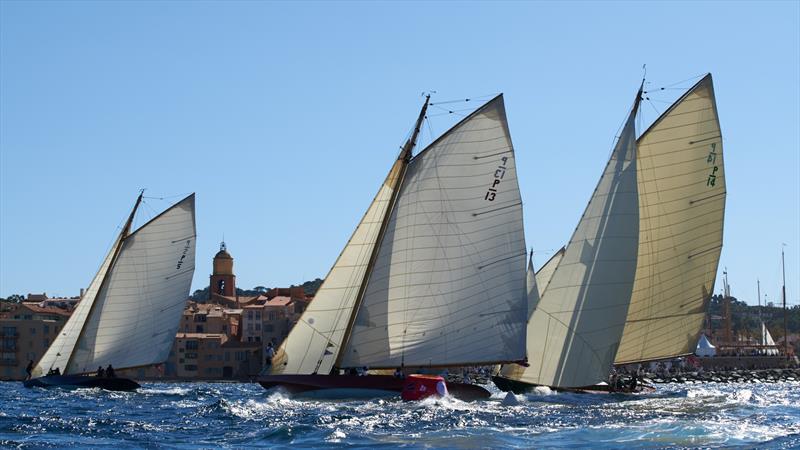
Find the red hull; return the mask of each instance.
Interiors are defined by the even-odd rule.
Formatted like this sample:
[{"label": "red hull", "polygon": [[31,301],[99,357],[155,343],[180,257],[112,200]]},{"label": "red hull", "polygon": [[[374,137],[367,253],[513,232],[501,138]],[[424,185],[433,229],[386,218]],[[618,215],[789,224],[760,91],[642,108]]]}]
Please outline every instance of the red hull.
[{"label": "red hull", "polygon": [[[379,392],[394,393],[399,397],[406,384],[406,380],[389,375],[370,375],[366,376],[344,375],[271,375],[260,377],[258,381],[265,389],[277,387],[283,388],[291,394],[320,394],[324,395],[324,391],[337,391],[342,392],[342,396],[347,397],[346,391],[363,392],[374,391],[377,397]],[[447,388],[450,395],[461,400],[468,401],[487,399],[491,396],[490,392],[479,386],[468,384],[447,382]]]}]

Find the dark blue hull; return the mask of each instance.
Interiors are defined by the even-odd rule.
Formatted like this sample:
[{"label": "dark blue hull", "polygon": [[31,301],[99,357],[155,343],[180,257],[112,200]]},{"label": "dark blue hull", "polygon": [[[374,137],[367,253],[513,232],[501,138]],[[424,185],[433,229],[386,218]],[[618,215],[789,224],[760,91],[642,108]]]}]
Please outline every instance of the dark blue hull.
[{"label": "dark blue hull", "polygon": [[51,375],[23,381],[23,385],[28,388],[38,387],[47,388],[55,387],[62,388],[99,388],[114,391],[133,391],[141,386],[133,380],[122,378],[108,378],[92,376],[78,375]]}]

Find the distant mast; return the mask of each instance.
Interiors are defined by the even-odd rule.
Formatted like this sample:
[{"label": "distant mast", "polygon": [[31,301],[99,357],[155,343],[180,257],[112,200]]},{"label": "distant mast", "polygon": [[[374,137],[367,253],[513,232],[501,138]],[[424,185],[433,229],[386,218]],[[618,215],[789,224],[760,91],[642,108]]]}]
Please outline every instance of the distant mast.
[{"label": "distant mast", "polygon": [[782,289],[783,301],[784,323],[784,346],[785,356],[788,362],[789,358],[789,349],[788,336],[787,315],[786,295],[785,272],[785,259],[784,250],[782,247],[782,270],[783,282]]}]

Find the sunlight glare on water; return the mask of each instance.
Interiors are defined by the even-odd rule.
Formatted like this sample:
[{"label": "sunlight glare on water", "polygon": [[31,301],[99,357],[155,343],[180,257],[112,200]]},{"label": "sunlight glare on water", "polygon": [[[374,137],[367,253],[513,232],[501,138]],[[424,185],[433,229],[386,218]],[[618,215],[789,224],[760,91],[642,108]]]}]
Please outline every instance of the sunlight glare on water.
[{"label": "sunlight glare on water", "polygon": [[491,400],[467,403],[453,398],[429,398],[419,402],[403,402],[398,399],[327,401],[292,398],[280,391],[266,391],[256,384],[212,383],[145,383],[137,393],[116,393],[96,389],[66,390],[24,389],[20,383],[2,383],[0,418],[0,446],[21,448],[107,446],[186,448],[207,447],[257,447],[384,446],[483,448],[488,447],[550,447],[573,446],[612,447],[705,447],[754,446],[770,448],[800,447],[800,383],[750,384],[660,385],[655,394],[634,396],[558,393],[542,387],[526,395],[508,395],[493,387]]}]

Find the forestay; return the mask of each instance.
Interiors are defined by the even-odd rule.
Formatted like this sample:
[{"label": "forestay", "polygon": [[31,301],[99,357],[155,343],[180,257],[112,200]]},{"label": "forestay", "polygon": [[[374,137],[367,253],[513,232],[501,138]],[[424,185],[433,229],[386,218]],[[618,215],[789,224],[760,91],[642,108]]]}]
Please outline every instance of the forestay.
[{"label": "forestay", "polygon": [[640,92],[615,148],[591,199],[528,324],[528,355],[530,366],[524,370],[519,380],[527,383],[563,387],[579,387],[591,385],[606,379],[615,356],[623,330],[635,274],[639,230],[636,170],[635,118]]},{"label": "forestay", "polygon": [[640,243],[636,278],[624,333],[615,363],[623,363],[668,358],[693,352],[704,320],[707,302],[712,294],[722,245],[724,212],[726,195],[723,163],[722,140],[710,73],[701,80],[662,115],[638,140],[638,177],[640,224]]},{"label": "forestay", "polygon": [[373,271],[369,275],[364,298],[342,360],[342,367],[382,368],[482,364],[523,359],[525,355],[526,296],[525,291],[525,250],[521,203],[514,157],[502,96],[497,96],[446,133],[410,162],[395,206],[392,211]]}]

